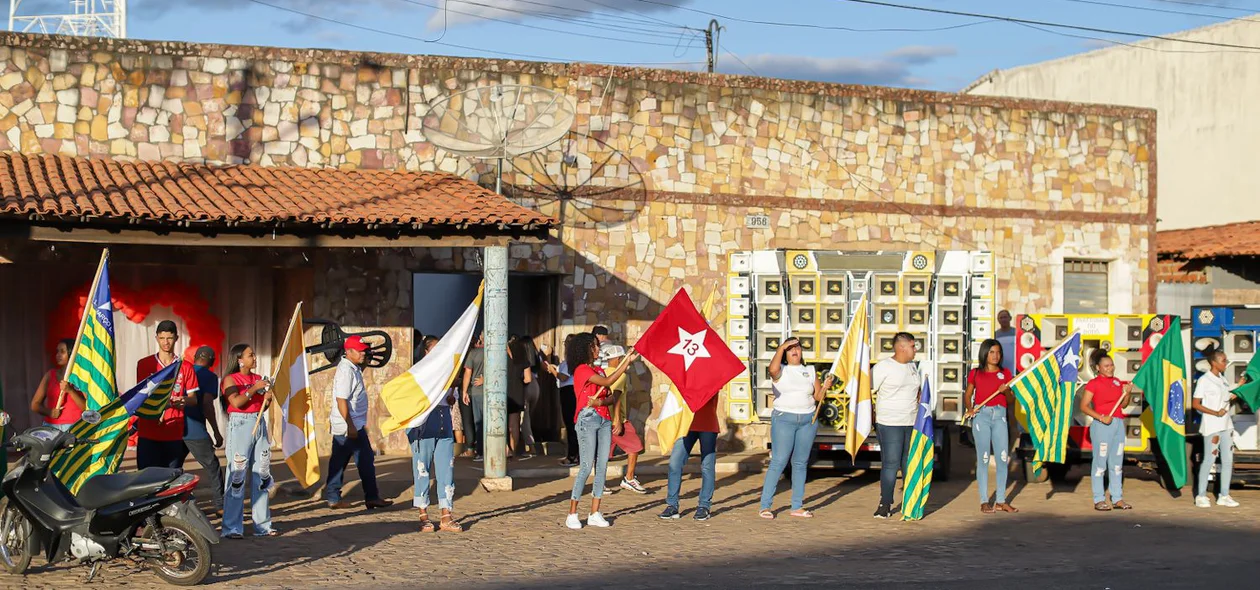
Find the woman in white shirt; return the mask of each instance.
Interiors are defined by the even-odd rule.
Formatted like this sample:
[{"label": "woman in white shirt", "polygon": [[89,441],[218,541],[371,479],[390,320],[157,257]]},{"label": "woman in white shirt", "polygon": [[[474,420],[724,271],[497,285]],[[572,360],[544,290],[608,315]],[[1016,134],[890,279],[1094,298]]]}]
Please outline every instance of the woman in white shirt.
[{"label": "woman in white shirt", "polygon": [[778,481],[790,460],[792,467],[791,517],[812,518],[813,514],[803,508],[807,463],[817,429],[815,410],[825,391],[831,387],[834,377],[829,374],[822,384],[817,380],[815,367],[803,364],[801,345],[797,339],[791,338],[784,341],[777,350],[769,366],[774,398],[771,425],[772,456],[763,485],[759,517],[772,520],[775,514],[770,510]]},{"label": "woman in white shirt", "polygon": [[1232,387],[1223,376],[1229,360],[1223,350],[1216,349],[1207,352],[1206,356],[1210,364],[1210,370],[1199,378],[1193,393],[1193,408],[1201,414],[1200,430],[1203,440],[1203,459],[1200,467],[1195,506],[1202,508],[1211,508],[1211,503],[1207,495],[1211,471],[1219,457],[1220,462],[1219,485],[1217,505],[1236,508],[1240,505],[1230,496],[1229,490],[1232,477],[1233,424],[1229,413],[1231,400],[1236,396],[1230,391]]}]

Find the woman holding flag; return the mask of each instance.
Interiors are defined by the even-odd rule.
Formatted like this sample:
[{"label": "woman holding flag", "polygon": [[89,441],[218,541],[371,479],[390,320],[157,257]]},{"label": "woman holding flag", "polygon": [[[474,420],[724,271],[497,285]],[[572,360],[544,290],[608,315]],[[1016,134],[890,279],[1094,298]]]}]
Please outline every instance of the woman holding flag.
[{"label": "woman holding flag", "polygon": [[[256,536],[275,536],[279,533],[271,526],[268,491],[272,482],[270,471],[270,445],[266,422],[260,415],[271,401],[270,381],[254,373],[257,362],[254,350],[248,344],[237,344],[230,351],[231,365],[223,383],[223,395],[227,402],[228,423],[225,454],[228,462],[228,474],[225,493],[222,532],[223,538],[240,539],[243,535],[243,512],[246,487],[251,491],[252,520]],[[247,476],[252,472],[252,482]]]},{"label": "woman holding flag", "polygon": [[582,524],[577,514],[578,504],[587,479],[594,468],[593,497],[591,511],[587,520],[588,525],[602,528],[610,526],[599,510],[604,487],[611,440],[611,417],[610,407],[617,403],[617,397],[609,389],[625,372],[639,356],[637,351],[630,351],[621,364],[608,375],[594,364],[599,354],[599,346],[593,334],[584,333],[573,336],[566,347],[566,360],[569,367],[575,367],[573,376],[577,410],[575,420],[579,443],[580,465],[573,487],[569,512],[565,525],[572,530],[580,529]]},{"label": "woman holding flag", "polygon": [[54,355],[55,367],[45,374],[38,387],[31,402],[31,411],[44,416],[44,425],[68,432],[70,427],[78,421],[86,404],[84,396],[71,386],[62,383],[69,360],[70,351],[73,345],[73,339],[63,339],[57,343]]},{"label": "woman holding flag", "polygon": [[[1008,409],[1012,395],[1009,383],[1013,376],[1004,366],[1004,351],[1001,344],[995,339],[985,339],[979,349],[980,366],[969,372],[965,397],[966,416],[971,419],[977,459],[976,474],[982,513],[991,514],[998,510],[1009,513],[1019,512],[1006,501],[1009,453]],[[988,468],[991,456],[996,461],[996,476],[995,503],[989,503],[988,480]]]},{"label": "woman holding flag", "polygon": [[791,517],[812,518],[813,513],[803,508],[807,463],[818,425],[815,419],[815,412],[824,392],[832,386],[834,376],[830,375],[821,384],[817,379],[814,367],[803,363],[802,349],[797,338],[788,338],[780,345],[769,365],[774,395],[771,429],[772,456],[763,485],[759,516],[766,519],[775,518],[771,508],[778,481],[790,460],[792,467]]},{"label": "woman holding flag", "polygon": [[[1114,376],[1115,364],[1106,351],[1099,349],[1092,354],[1089,362],[1097,376],[1086,384],[1079,405],[1082,412],[1093,419],[1089,427],[1089,432],[1093,450],[1091,470],[1091,484],[1095,509],[1099,511],[1120,510],[1129,510],[1133,507],[1122,499],[1122,480],[1125,433],[1123,421],[1125,405],[1132,387],[1131,383],[1121,381]],[[1108,503],[1104,490],[1104,478],[1109,478],[1110,503]]]}]

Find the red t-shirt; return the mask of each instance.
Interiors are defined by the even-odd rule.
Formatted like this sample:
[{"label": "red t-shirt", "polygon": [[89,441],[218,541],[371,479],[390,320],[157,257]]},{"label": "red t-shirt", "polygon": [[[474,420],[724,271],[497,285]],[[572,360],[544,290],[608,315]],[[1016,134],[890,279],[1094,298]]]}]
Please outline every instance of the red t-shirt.
[{"label": "red t-shirt", "polygon": [[720,394],[715,394],[700,410],[695,413],[689,431],[694,432],[711,432],[716,433],[720,432],[717,416],[717,407]]},{"label": "red t-shirt", "polygon": [[[67,392],[60,417],[55,419],[45,416],[44,423],[57,425],[74,424],[80,419],[83,411],[76,402],[74,397]],[[53,369],[49,371],[47,385],[45,389],[44,406],[50,410],[54,408],[61,396],[60,381],[64,370]]]},{"label": "red t-shirt", "polygon": [[[973,403],[978,407],[990,406],[1001,407],[1007,407],[1007,394],[993,395],[1002,385],[1009,382],[1013,376],[1007,370],[1001,369],[995,372],[989,372],[975,367],[970,373],[969,380],[975,387]],[[992,399],[987,399],[992,395]]]},{"label": "red t-shirt", "polygon": [[1125,382],[1113,377],[1098,376],[1087,383],[1086,389],[1092,393],[1092,404],[1095,411],[1101,415],[1105,415],[1113,407],[1112,417],[1123,417],[1125,407],[1128,403],[1118,401],[1125,395],[1123,389]]},{"label": "red t-shirt", "polygon": [[[238,373],[229,376],[230,382],[226,380],[223,387],[225,399],[227,395],[227,388],[233,385],[237,388],[236,394],[243,394],[261,380],[261,376],[253,373],[247,374]],[[229,402],[226,405],[226,413],[256,413],[260,411],[263,405],[264,393],[257,393],[252,396],[247,404],[242,408],[237,408]]]},{"label": "red t-shirt", "polygon": [[[169,405],[159,420],[137,419],[137,428],[139,437],[158,441],[173,441],[182,440],[184,435],[184,410]],[[199,387],[192,363],[182,362],[171,396],[173,398],[178,398],[198,393]],[[163,367],[156,354],[137,361],[136,373],[138,382],[156,373]]]},{"label": "red t-shirt", "polygon": [[[608,388],[589,382],[589,379],[596,374],[605,375],[603,370],[585,363],[576,369],[573,376],[574,380],[574,389],[576,400],[575,422],[582,411],[587,408],[588,399],[594,396],[600,400],[610,394]],[[600,406],[595,408],[598,413],[606,419],[611,420],[610,406]]]}]

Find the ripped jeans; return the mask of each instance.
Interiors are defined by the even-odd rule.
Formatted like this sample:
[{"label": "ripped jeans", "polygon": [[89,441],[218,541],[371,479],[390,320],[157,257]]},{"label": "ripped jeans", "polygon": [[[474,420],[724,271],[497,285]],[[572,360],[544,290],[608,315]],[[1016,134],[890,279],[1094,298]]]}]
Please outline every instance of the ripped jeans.
[{"label": "ripped jeans", "polygon": [[1009,436],[1007,416],[1007,408],[1002,406],[986,406],[979,409],[972,423],[972,429],[977,457],[976,476],[981,503],[989,503],[988,476],[990,457],[994,458],[996,465],[996,477],[995,504],[1006,504],[1006,496],[1009,460]]},{"label": "ripped jeans", "polygon": [[[269,490],[273,482],[270,471],[271,452],[266,420],[258,424],[257,434],[251,438],[259,414],[255,413],[232,412],[228,414],[228,423],[225,453],[228,465],[225,487],[222,535],[244,534],[243,514],[246,489],[250,492],[254,533],[263,536],[271,532],[271,517],[269,509]],[[253,479],[248,477],[252,471]]]},{"label": "ripped jeans", "polygon": [[430,504],[430,480],[436,480],[436,492],[439,509],[449,510],[453,508],[453,499],[455,490],[454,479],[454,440],[449,428],[444,432],[445,436],[437,437],[422,437],[423,426],[408,430],[407,435],[412,455],[413,483],[413,506],[425,510]]},{"label": "ripped jeans", "polygon": [[1111,424],[1107,425],[1098,420],[1093,420],[1089,427],[1092,446],[1091,483],[1094,504],[1106,501],[1104,493],[1104,477],[1109,478],[1110,500],[1113,504],[1122,500],[1122,480],[1125,438],[1125,430],[1122,418],[1113,418]]}]

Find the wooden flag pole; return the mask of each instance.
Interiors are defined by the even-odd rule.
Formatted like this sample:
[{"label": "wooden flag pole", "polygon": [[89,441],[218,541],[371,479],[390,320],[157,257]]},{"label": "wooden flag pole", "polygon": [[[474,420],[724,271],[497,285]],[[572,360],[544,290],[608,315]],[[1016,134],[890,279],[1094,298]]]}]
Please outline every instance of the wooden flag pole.
[{"label": "wooden flag pole", "polygon": [[1124,392],[1122,388],[1122,395],[1118,399],[1115,404],[1107,415],[1110,416],[1115,417],[1114,414],[1116,410],[1120,408],[1125,401],[1129,398],[1131,392]]},{"label": "wooden flag pole", "polygon": [[[278,360],[270,378],[270,382],[273,386],[281,368],[280,366],[286,356],[287,350],[290,344],[290,337],[296,323],[300,318],[302,302],[297,302],[293,315],[287,329]],[[261,423],[271,404],[265,404],[258,413],[254,427],[251,436],[251,441],[256,437]],[[270,389],[271,385],[269,385],[268,390]]]},{"label": "wooden flag pole", "polygon": [[[89,313],[94,313],[93,303],[96,292],[108,258],[109,248],[104,248],[95,275],[88,292],[86,301],[72,349],[69,353],[67,365],[61,381],[67,383],[77,356],[80,344],[86,325],[86,321]],[[60,392],[55,408],[63,409],[66,393],[65,388],[59,388]]]}]

